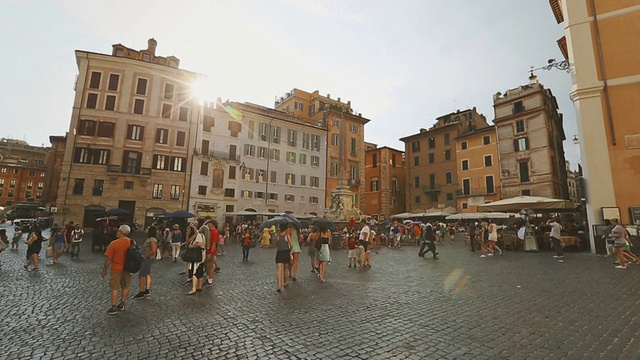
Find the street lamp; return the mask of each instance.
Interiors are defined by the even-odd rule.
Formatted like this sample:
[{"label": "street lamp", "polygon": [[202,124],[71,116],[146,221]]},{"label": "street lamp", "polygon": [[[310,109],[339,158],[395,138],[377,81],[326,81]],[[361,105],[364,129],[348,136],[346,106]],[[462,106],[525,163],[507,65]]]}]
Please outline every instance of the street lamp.
[{"label": "street lamp", "polygon": [[551,70],[555,68],[556,69],[564,71],[568,73],[571,71],[570,68],[570,64],[567,60],[558,61],[557,60],[552,58],[553,59],[548,59],[548,65],[537,68],[533,68],[531,65],[530,72],[533,76],[533,72],[537,70]]},{"label": "street lamp", "polygon": [[578,145],[580,143],[579,139],[577,135],[574,135],[572,140],[575,145]]}]

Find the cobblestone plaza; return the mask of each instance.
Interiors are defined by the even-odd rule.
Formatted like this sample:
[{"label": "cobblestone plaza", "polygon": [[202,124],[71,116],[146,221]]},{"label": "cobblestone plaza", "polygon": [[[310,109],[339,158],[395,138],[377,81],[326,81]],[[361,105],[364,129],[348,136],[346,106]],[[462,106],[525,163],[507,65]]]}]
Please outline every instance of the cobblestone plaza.
[{"label": "cobblestone plaza", "polygon": [[[0,359],[42,359],[83,358],[297,359],[639,359],[638,266],[634,265],[625,270],[614,270],[611,260],[585,253],[568,253],[563,264],[554,261],[549,253],[506,252],[502,257],[482,259],[459,244],[440,246],[440,261],[419,258],[415,246],[394,250],[383,248],[372,255],[372,270],[360,272],[347,267],[346,251],[334,251],[324,285],[312,274],[304,247],[299,278],[280,294],[276,293],[273,249],[252,249],[249,263],[242,263],[240,249],[233,245],[225,246],[226,255],[220,256],[222,271],[215,277],[214,286],[195,296],[185,296],[184,277],[177,275],[184,265],[165,259],[154,264],[152,271],[154,278],[151,298],[138,301],[128,300],[126,311],[112,317],[104,314],[109,305],[108,283],[99,276],[104,256],[90,252],[87,240],[78,260],[64,256],[58,266],[45,259],[39,272],[27,272],[22,268],[26,245],[21,243],[19,252],[8,250],[1,254],[0,331],[3,340]],[[131,295],[137,292],[137,278],[134,274]]]}]

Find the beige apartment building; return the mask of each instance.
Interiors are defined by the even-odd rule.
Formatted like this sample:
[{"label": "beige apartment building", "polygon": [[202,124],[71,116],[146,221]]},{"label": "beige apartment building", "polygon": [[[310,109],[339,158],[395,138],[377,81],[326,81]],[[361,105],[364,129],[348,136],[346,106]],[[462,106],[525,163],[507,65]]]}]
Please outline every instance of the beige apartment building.
[{"label": "beige apartment building", "polygon": [[[558,23],[563,23],[565,35],[558,43],[570,65],[572,84],[570,95],[576,108],[583,174],[586,186],[585,192],[587,217],[590,225],[601,224],[610,218],[619,216],[624,224],[640,222],[640,216],[633,216],[632,208],[640,209],[640,196],[637,190],[637,184],[640,173],[640,123],[636,119],[640,106],[640,62],[637,57],[640,44],[640,0],[571,0],[567,1],[550,0],[552,11]],[[591,249],[595,249],[592,236]]]},{"label": "beige apartment building", "polygon": [[191,152],[195,147],[196,121],[200,117],[197,101],[191,94],[190,87],[203,75],[179,69],[179,59],[173,56],[163,57],[156,54],[157,41],[149,39],[147,49],[137,51],[120,44],[113,45],[111,55],[78,50],[75,54],[79,72],[76,84],[76,92],[63,161],[57,203],[56,222],[76,221],[89,226],[108,209],[121,208],[130,212],[129,218],[148,223],[154,213],[187,209],[190,192]]},{"label": "beige apartment building", "polygon": [[303,121],[325,128],[327,132],[326,157],[327,161],[326,172],[326,186],[324,206],[328,207],[331,203],[331,193],[340,183],[356,194],[356,203],[359,209],[364,209],[364,169],[366,148],[364,138],[364,127],[370,120],[363,117],[352,108],[350,101],[342,102],[340,98],[332,99],[329,93],[324,97],[316,90],[312,94],[298,89],[293,89],[275,102],[275,109],[284,111],[298,117]]},{"label": "beige apartment building", "polygon": [[557,102],[551,91],[538,82],[536,76],[532,75],[528,84],[507,90],[505,94],[498,93],[494,95],[495,126],[497,135],[502,189],[502,198],[509,198],[522,195],[527,195],[563,199],[568,199],[568,191],[563,144],[565,137],[562,122],[562,116],[558,111]]},{"label": "beige apartment building", "polygon": [[478,113],[475,108],[458,111],[438,117],[436,122],[430,129],[420,129],[419,133],[399,139],[405,143],[406,193],[406,210],[413,212],[423,212],[429,209],[436,208],[457,207],[457,201],[456,196],[459,191],[459,185],[456,149],[456,139],[462,134],[484,128],[489,126],[484,115]]}]

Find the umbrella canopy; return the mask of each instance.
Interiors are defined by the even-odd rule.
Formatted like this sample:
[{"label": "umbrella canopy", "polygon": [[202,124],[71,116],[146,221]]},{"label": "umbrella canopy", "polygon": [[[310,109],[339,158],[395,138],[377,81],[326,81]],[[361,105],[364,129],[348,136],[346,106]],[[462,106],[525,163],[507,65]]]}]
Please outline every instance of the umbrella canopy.
[{"label": "umbrella canopy", "polygon": [[480,212],[478,213],[462,213],[450,215],[445,218],[447,220],[467,220],[490,219],[506,219],[511,216],[515,216],[513,214],[497,212],[491,213],[484,213]]},{"label": "umbrella canopy", "polygon": [[320,228],[324,228],[331,229],[335,228],[335,224],[330,220],[325,218],[316,217],[318,218],[314,218],[310,221],[310,225],[312,225]]},{"label": "umbrella canopy", "polygon": [[479,211],[494,211],[498,212],[503,211],[512,211],[517,212],[524,208],[528,208],[534,210],[557,210],[576,209],[576,204],[568,200],[529,196],[517,196],[517,197],[505,199],[477,206]]},{"label": "umbrella canopy", "polygon": [[302,228],[302,224],[300,222],[293,214],[284,213],[280,215],[280,216],[289,220],[291,221],[289,222],[298,228],[298,229]]},{"label": "umbrella canopy", "polygon": [[127,215],[131,213],[128,210],[120,208],[115,208],[113,209],[107,210],[106,213],[108,215]]},{"label": "umbrella canopy", "polygon": [[293,223],[292,219],[285,217],[281,216],[277,216],[263,222],[260,226],[260,228],[269,228],[273,226],[279,227],[279,225],[284,224],[293,224]]},{"label": "umbrella canopy", "polygon": [[405,212],[403,213],[392,215],[391,216],[392,220],[393,218],[402,219],[406,219],[411,217],[415,217],[416,215],[417,214],[407,213],[409,212]]},{"label": "umbrella canopy", "polygon": [[189,218],[193,218],[196,216],[195,215],[185,210],[177,210],[179,211],[174,211],[176,212],[166,214],[166,217],[169,218],[185,218],[185,219]]}]

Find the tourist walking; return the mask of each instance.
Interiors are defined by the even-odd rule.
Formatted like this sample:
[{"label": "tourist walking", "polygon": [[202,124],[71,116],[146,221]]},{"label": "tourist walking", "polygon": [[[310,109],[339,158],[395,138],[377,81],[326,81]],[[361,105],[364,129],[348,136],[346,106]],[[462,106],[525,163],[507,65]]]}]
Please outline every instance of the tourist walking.
[{"label": "tourist walking", "polygon": [[564,256],[562,247],[561,242],[561,235],[562,227],[559,223],[557,218],[552,218],[547,221],[546,225],[550,227],[551,231],[550,232],[550,240],[552,241],[556,254],[552,257],[558,260],[558,262],[563,262]]},{"label": "tourist walking", "polygon": [[503,254],[502,250],[499,248],[498,243],[498,237],[497,230],[498,226],[493,219],[489,220],[488,231],[488,242],[489,248],[492,254],[495,254],[496,250],[499,252],[500,256],[504,255]]},{"label": "tourist walking", "polygon": [[183,241],[182,236],[182,232],[178,224],[174,224],[172,228],[171,237],[171,245],[172,253],[171,251],[173,261],[176,262],[180,253],[180,249],[182,241]]},{"label": "tourist walking", "polygon": [[[192,289],[186,295],[193,295],[202,290],[204,271],[204,264],[206,257],[206,252],[203,235],[197,230],[197,223],[193,222],[189,227],[190,231],[189,242],[187,246],[187,253],[193,253],[195,257],[186,259],[189,265],[188,270],[188,277],[191,278]],[[199,251],[199,254],[195,254]]]},{"label": "tourist walking", "polygon": [[359,240],[363,241],[365,249],[365,268],[371,268],[370,251],[370,243],[371,231],[365,219],[362,219],[361,222],[362,227],[360,231]]},{"label": "tourist walking", "polygon": [[74,230],[72,230],[70,239],[69,239],[71,243],[71,259],[76,258],[77,260],[80,250],[80,245],[83,240],[84,235],[85,233],[83,229],[82,228],[81,224],[76,224],[76,226]]},{"label": "tourist walking", "polygon": [[290,277],[294,282],[297,281],[297,277],[299,265],[299,257],[301,252],[300,239],[300,230],[296,227],[292,225],[289,230],[292,244],[292,248],[291,253],[292,255],[290,267]]},{"label": "tourist walking", "polygon": [[[317,254],[317,260],[319,263],[319,270],[320,280],[323,284],[326,279],[325,275],[326,271],[327,263],[331,261],[329,245],[330,247],[332,240],[332,235],[330,230],[326,227],[320,227],[319,238],[317,241],[320,241],[321,246]],[[366,255],[366,248],[365,250],[365,257]]]},{"label": "tourist walking", "polygon": [[480,236],[482,249],[482,253],[481,258],[486,258],[488,254],[488,256],[493,256],[493,253],[490,251],[488,243],[489,238],[488,223],[484,222],[482,222],[480,226]]},{"label": "tourist walking", "polygon": [[[104,280],[109,269],[111,269],[109,281],[109,285],[111,298],[111,306],[107,311],[107,315],[114,315],[121,311],[125,311],[125,305],[129,292],[131,278],[131,274],[124,269],[126,254],[130,246],[135,242],[128,237],[131,230],[128,225],[123,225],[118,228],[117,233],[118,238],[109,244],[105,253],[106,257],[101,275]],[[122,290],[120,301],[118,304],[118,296],[120,289]]]},{"label": "tourist walking", "polygon": [[139,292],[132,299],[137,300],[150,297],[150,292],[152,280],[151,273],[151,268],[155,258],[158,245],[158,239],[157,241],[158,232],[156,226],[151,226],[147,228],[145,241],[141,248],[144,259],[138,272],[139,286]]},{"label": "tourist walking", "polygon": [[614,268],[621,269],[626,269],[628,262],[624,255],[624,248],[627,243],[626,239],[627,235],[627,231],[620,223],[618,219],[611,219],[610,221],[613,227],[609,235],[614,241],[614,254],[617,259],[617,264]]},{"label": "tourist walking", "polygon": [[[220,256],[225,255],[224,248],[225,243],[227,239],[228,233],[225,231],[224,230],[221,234],[220,232],[217,240],[218,242],[218,253]],[[249,229],[248,226],[247,229]]]},{"label": "tourist walking", "polygon": [[242,261],[246,262],[248,259],[250,249],[251,239],[251,231],[247,228],[244,233],[242,237],[242,252],[243,256]]},{"label": "tourist walking", "polygon": [[307,237],[308,251],[308,256],[310,257],[311,265],[311,272],[319,274],[319,267],[316,259],[317,257],[318,248],[316,245],[319,239],[319,233],[318,228],[312,225],[310,229],[310,232]]},{"label": "tourist walking", "polygon": [[29,235],[28,240],[28,246],[26,256],[26,263],[24,266],[25,270],[29,270],[29,266],[33,265],[32,271],[36,271],[39,270],[39,254],[41,250],[43,239],[41,230],[39,225],[35,224],[32,231]]},{"label": "tourist walking", "polygon": [[279,229],[280,230],[277,235],[275,245],[277,247],[276,258],[276,270],[277,292],[281,292],[284,284],[284,288],[289,285],[289,267],[291,260],[291,252],[292,246],[291,237],[288,233],[288,224],[280,224]]},{"label": "tourist walking", "polygon": [[53,255],[53,264],[57,264],[60,256],[65,249],[68,242],[67,239],[67,232],[65,227],[58,229],[57,233],[54,234],[51,239],[50,247],[52,247]]},{"label": "tourist walking", "polygon": [[438,260],[437,254],[440,254],[436,250],[436,241],[435,236],[436,238],[435,231],[431,223],[427,223],[423,232],[422,237],[422,243],[418,255],[420,257],[424,257],[429,252],[431,252],[434,260]]},{"label": "tourist walking", "polygon": [[[207,275],[207,280],[203,286],[208,287],[213,285],[213,281],[216,263],[217,263],[217,241],[209,241],[206,246],[204,268]],[[215,220],[210,220],[205,223],[208,229],[209,233],[209,239],[217,239],[219,235],[219,232],[217,228],[218,224]]]},{"label": "tourist walking", "polygon": [[21,239],[23,234],[22,229],[21,227],[17,226],[16,226],[14,230],[14,233],[12,237],[11,245],[11,249],[17,251],[19,242]]}]

